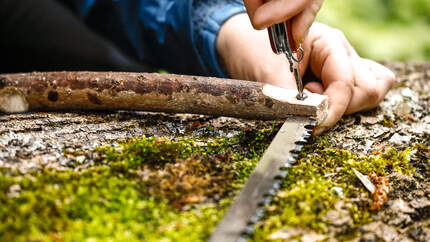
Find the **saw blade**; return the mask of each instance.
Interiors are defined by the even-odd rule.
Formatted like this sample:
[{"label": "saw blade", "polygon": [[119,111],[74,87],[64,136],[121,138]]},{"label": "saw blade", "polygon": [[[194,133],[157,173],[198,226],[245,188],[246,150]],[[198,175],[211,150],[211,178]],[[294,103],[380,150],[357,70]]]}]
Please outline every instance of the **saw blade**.
[{"label": "saw blade", "polygon": [[264,206],[270,204],[272,198],[280,188],[283,179],[287,175],[288,169],[295,163],[300,151],[310,138],[312,129],[316,126],[316,121],[312,120],[308,117],[291,117],[286,120],[265,152],[252,173],[241,191],[233,203],[220,221],[209,239],[210,242],[221,242],[246,241],[253,232],[255,224],[261,219],[264,214]]}]

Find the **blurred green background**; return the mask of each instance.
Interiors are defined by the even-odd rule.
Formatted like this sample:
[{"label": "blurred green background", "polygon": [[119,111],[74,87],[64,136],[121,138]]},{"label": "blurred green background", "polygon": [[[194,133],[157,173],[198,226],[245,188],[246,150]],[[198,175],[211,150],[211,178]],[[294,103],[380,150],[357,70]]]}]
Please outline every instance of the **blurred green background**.
[{"label": "blurred green background", "polygon": [[328,25],[341,29],[357,51],[362,56],[376,60],[405,61],[410,60],[419,61],[430,61],[430,0],[325,0],[324,4],[318,15],[317,20]]}]

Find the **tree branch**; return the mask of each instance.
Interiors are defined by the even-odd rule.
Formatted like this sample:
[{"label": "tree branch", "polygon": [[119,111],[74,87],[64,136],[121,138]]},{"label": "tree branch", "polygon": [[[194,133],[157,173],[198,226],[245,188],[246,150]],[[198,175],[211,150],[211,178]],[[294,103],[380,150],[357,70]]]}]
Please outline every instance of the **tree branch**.
[{"label": "tree branch", "polygon": [[147,73],[84,72],[36,72],[32,73],[12,74],[0,75],[0,111],[7,113],[22,112],[33,110],[128,110],[155,111],[173,113],[189,113],[215,115],[257,119],[281,119],[292,115],[311,116],[320,121],[324,119],[327,114],[328,101],[326,96],[308,93],[308,98],[303,101],[296,100],[297,91],[284,89],[261,83],[238,80],[169,74]]}]

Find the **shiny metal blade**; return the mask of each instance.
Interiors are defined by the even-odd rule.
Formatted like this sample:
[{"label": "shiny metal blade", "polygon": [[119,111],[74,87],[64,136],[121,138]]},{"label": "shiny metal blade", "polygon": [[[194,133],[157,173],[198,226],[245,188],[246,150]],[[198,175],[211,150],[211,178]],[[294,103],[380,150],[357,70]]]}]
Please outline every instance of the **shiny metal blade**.
[{"label": "shiny metal blade", "polygon": [[273,195],[275,195],[281,184],[282,178],[286,176],[286,170],[281,168],[289,167],[294,163],[297,156],[294,152],[298,145],[295,143],[303,138],[301,137],[308,137],[309,130],[304,126],[310,123],[309,117],[292,117],[287,119],[267,149],[236,199],[224,216],[209,239],[210,242],[225,242],[245,240],[253,232],[254,224],[260,220],[264,213],[264,205],[270,203]]},{"label": "shiny metal blade", "polygon": [[300,75],[299,67],[299,63],[296,63],[294,68],[293,71],[297,87],[298,91],[298,93],[296,97],[299,100],[303,100],[307,98],[306,92],[305,94],[303,91],[304,89],[302,79]]}]

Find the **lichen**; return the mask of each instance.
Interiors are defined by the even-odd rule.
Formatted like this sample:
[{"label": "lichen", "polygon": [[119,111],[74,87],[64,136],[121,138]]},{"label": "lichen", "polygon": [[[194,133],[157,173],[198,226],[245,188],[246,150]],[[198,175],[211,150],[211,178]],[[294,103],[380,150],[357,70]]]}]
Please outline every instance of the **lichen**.
[{"label": "lichen", "polygon": [[[364,174],[371,172],[380,175],[386,175],[394,171],[409,176],[415,175],[414,169],[409,163],[410,149],[399,151],[393,148],[387,148],[383,154],[371,156],[358,156],[346,150],[329,147],[326,137],[321,137],[314,144],[306,146],[297,164],[290,169],[287,176],[284,180],[282,188],[275,197],[272,204],[267,207],[267,213],[264,219],[257,227],[253,240],[257,241],[266,240],[272,234],[285,228],[292,227],[304,228],[323,234],[327,233],[330,222],[325,219],[325,215],[340,201],[348,205],[349,216],[354,223],[337,235],[339,239],[354,235],[358,226],[370,222],[373,213],[369,209],[369,195],[352,170],[352,167]],[[335,189],[343,191],[339,194]]]}]

